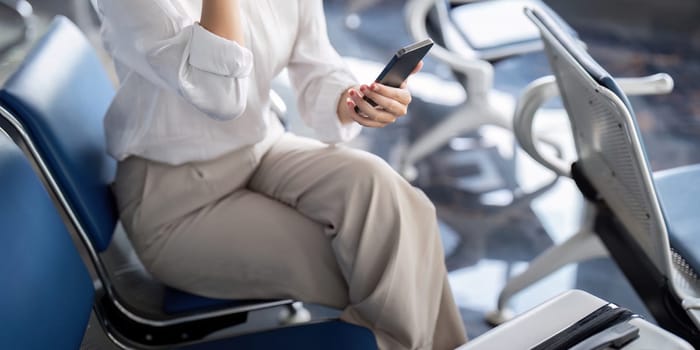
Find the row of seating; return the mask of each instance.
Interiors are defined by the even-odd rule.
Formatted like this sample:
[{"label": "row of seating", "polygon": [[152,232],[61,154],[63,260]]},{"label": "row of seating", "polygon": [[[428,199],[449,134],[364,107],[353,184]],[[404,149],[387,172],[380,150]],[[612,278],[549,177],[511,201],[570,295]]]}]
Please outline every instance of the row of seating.
[{"label": "row of seating", "polygon": [[[665,94],[673,89],[673,80],[665,74],[633,79],[614,79],[590,57],[574,31],[543,2],[538,0],[502,0],[480,1],[448,0],[410,0],[406,7],[408,29],[416,40],[431,35],[437,44],[432,51],[433,57],[451,68],[467,93],[467,99],[463,105],[412,143],[404,154],[400,170],[410,179],[418,175],[414,164],[441,147],[454,137],[488,124],[512,130],[520,146],[534,159],[558,175],[574,178],[586,197],[580,231],[564,242],[549,249],[532,261],[525,271],[510,280],[499,295],[497,309],[486,317],[490,323],[499,324],[513,317],[507,308],[510,297],[565,265],[610,254],[620,266],[659,323],[698,344],[700,287],[697,273],[700,269],[700,240],[694,234],[700,222],[692,212],[700,193],[700,165],[693,165],[651,174],[640,133],[627,95]],[[499,110],[491,97],[494,62],[543,49],[548,55],[553,75],[538,79],[525,89],[513,112]],[[578,159],[572,166],[541,151],[543,140],[532,132],[535,114],[543,104],[559,94],[562,99],[572,128]],[[489,18],[508,18],[508,27]],[[527,17],[521,15],[527,7]]]},{"label": "row of seating", "polygon": [[[139,262],[125,235],[117,226],[118,216],[110,188],[115,170],[115,161],[106,154],[102,119],[114,95],[112,84],[90,44],[76,26],[64,17],[57,17],[46,34],[29,53],[23,63],[0,90],[0,125],[23,149],[59,204],[69,227],[82,242],[81,248],[90,260],[90,270],[95,271],[95,288],[74,256],[76,252],[66,249],[69,236],[46,200],[24,157],[4,137],[2,143],[10,168],[1,172],[9,177],[2,185],[2,203],[10,208],[2,212],[3,218],[14,218],[13,232],[3,230],[5,238],[13,240],[8,253],[0,252],[3,259],[17,258],[12,252],[26,256],[22,261],[30,264],[31,269],[13,273],[37,284],[2,290],[2,300],[18,306],[30,306],[31,299],[24,299],[28,289],[37,291],[32,297],[65,306],[57,320],[48,320],[41,326],[51,330],[60,330],[56,322],[66,315],[76,315],[75,327],[84,326],[86,305],[91,305],[94,292],[94,311],[111,338],[127,346],[168,346],[185,341],[194,342],[216,331],[246,322],[247,312],[285,305],[297,307],[293,300],[247,301],[209,299],[166,287],[151,278]],[[374,338],[369,330],[334,320],[323,321],[239,339],[255,339],[260,349],[292,344],[305,348],[329,348],[338,341],[348,348],[376,349]],[[9,333],[3,344],[27,344],[10,348],[43,348],[37,344],[52,344],[60,334],[51,333],[44,337],[28,336],[33,330],[28,324],[17,324],[18,332]],[[35,309],[1,313],[2,325],[11,324],[13,319],[28,319],[32,315],[42,315],[43,303],[36,303]],[[32,245],[41,246],[70,263],[55,264],[43,259],[46,254],[35,252]],[[65,291],[55,288],[64,275],[75,276],[78,283],[65,285]],[[44,206],[42,213],[51,220],[36,220],[32,215],[33,206]],[[15,206],[4,194],[9,192],[23,199]],[[54,247],[45,236],[64,242]],[[61,302],[68,294],[75,303]],[[14,174],[14,168],[23,169],[20,174]],[[45,275],[54,275],[52,279],[43,280]],[[66,336],[77,337],[71,331]],[[79,306],[79,310],[66,312]]]},{"label": "row of seating", "polygon": [[[697,234],[700,219],[695,213],[700,203],[700,164],[652,173],[634,112],[625,91],[636,94],[669,92],[673,85],[671,78],[664,74],[619,84],[578,43],[544,12],[528,9],[525,14],[538,26],[554,76],[535,81],[527,88],[518,104],[514,119],[514,134],[524,150],[543,165],[558,174],[572,177],[585,198],[587,210],[582,230],[563,243],[552,247],[535,260],[522,275],[509,282],[499,298],[500,319],[508,298],[545,275],[567,264],[610,253],[660,326],[684,338],[696,347],[700,347],[700,262],[700,238]],[[578,159],[568,168],[541,151],[531,131],[536,110],[549,98],[557,94],[561,96],[569,119]]]},{"label": "row of seating", "polygon": [[[412,141],[402,155],[399,170],[407,179],[414,180],[419,174],[416,164],[450,142],[455,137],[479,130],[483,126],[489,125],[511,130],[513,112],[509,104],[494,96],[494,64],[501,60],[542,50],[542,42],[536,27],[523,14],[523,9],[527,6],[544,10],[572,35],[576,35],[575,31],[541,0],[500,0],[478,1],[452,0],[409,0],[406,5],[407,28],[415,41],[431,36],[436,44],[431,51],[431,57],[448,66],[467,94],[465,101],[451,113]],[[477,159],[475,167],[479,169],[479,175],[486,172],[487,166]],[[493,18],[501,19],[494,22]]]},{"label": "row of seating", "polygon": [[[164,287],[151,279],[139,264],[125,236],[115,236],[117,216],[109,188],[116,164],[105,153],[101,118],[115,93],[93,50],[78,29],[65,18],[59,17],[0,91],[0,183],[0,222],[3,227],[0,237],[0,279],[11,282],[0,287],[0,323],[8,332],[1,332],[0,346],[10,348],[78,348],[92,308],[111,339],[125,347],[241,348],[370,349],[377,347],[370,330],[332,319],[215,340],[202,340],[213,332],[245,322],[246,312],[293,303],[289,300],[247,302],[207,299]],[[561,169],[539,152],[530,132],[534,108],[520,108],[515,120],[516,134],[532,157],[561,173],[571,174],[590,203],[595,232],[630,279],[659,324],[700,347],[698,276],[697,241],[693,236],[697,220],[692,209],[697,200],[700,167],[689,167],[665,172],[653,180],[631,106],[621,87],[544,12],[529,9],[527,14],[540,30],[556,78],[548,84],[536,84],[530,89],[551,89],[555,83],[570,117],[579,158],[570,171]],[[137,293],[119,288],[121,279],[134,287],[134,278],[148,287]],[[71,239],[71,234],[81,240],[77,251]],[[78,249],[87,255],[87,261],[81,260]],[[127,263],[114,269],[113,262]],[[531,91],[523,96],[538,96]]]}]

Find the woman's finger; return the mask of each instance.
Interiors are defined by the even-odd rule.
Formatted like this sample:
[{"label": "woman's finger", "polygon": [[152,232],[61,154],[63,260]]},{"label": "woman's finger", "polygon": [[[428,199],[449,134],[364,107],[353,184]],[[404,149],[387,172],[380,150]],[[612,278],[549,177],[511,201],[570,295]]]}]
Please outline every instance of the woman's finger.
[{"label": "woman's finger", "polygon": [[386,111],[395,116],[404,116],[407,112],[407,105],[403,104],[398,101],[379,94],[373,91],[367,86],[363,85],[360,89],[363,94],[370,99],[375,102],[378,106],[382,108]]},{"label": "woman's finger", "polygon": [[359,109],[355,103],[350,97],[346,101],[347,106],[350,112],[350,115],[353,120],[359,124],[368,127],[377,128],[381,128],[387,125],[384,123],[378,122],[358,113],[357,111]]},{"label": "woman's finger", "polygon": [[369,86],[372,91],[376,93],[384,96],[390,99],[395,100],[404,105],[410,104],[412,98],[410,93],[407,89],[403,88],[397,88],[391,87],[378,83],[373,83]]},{"label": "woman's finger", "polygon": [[389,113],[372,105],[366,100],[363,97],[358,91],[352,89],[349,94],[351,99],[359,109],[366,117],[370,119],[381,123],[388,124],[395,122],[396,117]]}]

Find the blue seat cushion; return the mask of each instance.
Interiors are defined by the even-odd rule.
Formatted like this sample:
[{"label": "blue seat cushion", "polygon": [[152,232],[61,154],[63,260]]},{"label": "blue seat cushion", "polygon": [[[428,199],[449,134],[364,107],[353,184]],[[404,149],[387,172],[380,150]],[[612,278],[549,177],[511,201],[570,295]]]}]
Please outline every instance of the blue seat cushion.
[{"label": "blue seat cushion", "polygon": [[688,263],[696,272],[700,272],[700,215],[697,214],[700,207],[700,164],[696,164],[663,171],[655,174],[655,184],[662,209],[667,222],[670,244]]},{"label": "blue seat cushion", "polygon": [[194,345],[179,349],[194,350],[251,349],[261,350],[272,349],[289,349],[322,350],[330,349],[339,350],[370,350],[377,349],[376,341],[371,331],[366,328],[360,327],[336,320],[319,323],[292,326],[240,336],[234,338]]},{"label": "blue seat cushion", "polygon": [[211,310],[229,308],[261,303],[265,301],[253,300],[238,300],[216,299],[199,296],[176,289],[167,287],[164,294],[163,303],[163,311],[168,314],[172,315],[195,312],[201,312],[207,310]]}]

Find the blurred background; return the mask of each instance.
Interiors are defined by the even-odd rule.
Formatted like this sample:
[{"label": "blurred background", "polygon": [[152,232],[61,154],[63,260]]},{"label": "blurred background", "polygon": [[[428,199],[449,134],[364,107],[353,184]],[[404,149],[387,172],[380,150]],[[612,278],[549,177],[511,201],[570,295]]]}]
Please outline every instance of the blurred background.
[{"label": "blurred background", "polygon": [[[498,294],[508,278],[524,269],[531,260],[550,246],[561,242],[576,232],[580,222],[581,198],[575,185],[569,179],[560,179],[527,157],[516,145],[511,132],[501,127],[485,125],[452,137],[445,145],[417,161],[411,177],[415,185],[423,189],[437,206],[451,284],[469,334],[472,339],[490,328],[482,316],[495,307]],[[652,169],[658,170],[700,162],[700,41],[700,2],[693,0],[566,0],[544,1],[570,25],[595,59],[616,77],[633,77],[665,72],[675,79],[675,90],[669,95],[632,98]],[[371,82],[398,48],[414,41],[406,27],[406,0],[325,0],[325,8],[331,41],[361,81]],[[458,111],[467,97],[459,76],[446,64],[429,55],[423,71],[408,83],[415,97],[407,117],[385,129],[364,131],[351,145],[378,154],[401,171],[401,158],[412,143],[442,120]],[[31,8],[24,1],[0,0],[0,84],[20,64],[29,47],[43,33],[54,14],[64,14],[78,24],[102,54],[105,66],[111,69],[111,63],[99,40],[99,22],[87,0],[30,0]],[[610,258],[600,258],[563,268],[515,297],[509,305],[517,312],[523,311],[567,289],[579,288],[652,318]],[[511,112],[518,96],[529,82],[550,73],[543,52],[533,52],[493,61],[494,83],[491,103],[506,115]],[[540,128],[556,142],[558,151],[566,156],[573,150],[560,102],[552,101],[547,106]],[[290,108],[287,118],[289,129],[299,134],[312,135],[301,123],[294,109],[295,102],[286,78],[281,75],[274,87]],[[512,23],[493,18],[492,22],[506,28]]]}]

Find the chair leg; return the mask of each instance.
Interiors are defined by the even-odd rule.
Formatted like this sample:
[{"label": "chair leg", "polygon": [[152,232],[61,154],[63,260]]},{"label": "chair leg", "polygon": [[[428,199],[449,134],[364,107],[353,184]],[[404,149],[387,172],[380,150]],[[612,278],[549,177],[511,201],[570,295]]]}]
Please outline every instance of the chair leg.
[{"label": "chair leg", "polygon": [[304,323],[311,321],[311,315],[309,311],[305,308],[301,302],[293,302],[295,303],[287,304],[285,307],[280,313],[278,317],[278,321],[280,325],[288,325]]},{"label": "chair leg", "polygon": [[600,257],[608,256],[607,250],[599,238],[592,230],[595,210],[591,204],[587,203],[583,213],[583,221],[581,230],[561,244],[552,246],[533,260],[524,272],[510,279],[499,295],[497,309],[485,315],[487,321],[494,325],[498,325],[512,318],[512,312],[505,307],[512,296],[530,286],[553,272],[566,265],[572,263]]},{"label": "chair leg", "polygon": [[432,128],[422,135],[412,144],[406,149],[401,161],[399,171],[404,177],[410,181],[415,180],[418,174],[414,166],[414,164],[440,148],[446,144],[453,138],[466,132],[474,130],[484,125],[495,125],[508,129],[512,129],[507,113],[498,111],[487,103],[473,103],[467,102],[458,109],[443,120],[436,126]]}]

